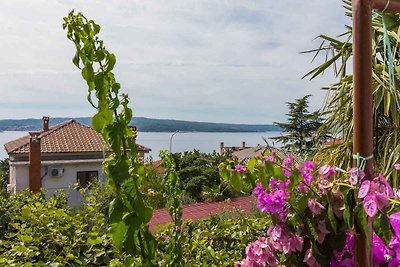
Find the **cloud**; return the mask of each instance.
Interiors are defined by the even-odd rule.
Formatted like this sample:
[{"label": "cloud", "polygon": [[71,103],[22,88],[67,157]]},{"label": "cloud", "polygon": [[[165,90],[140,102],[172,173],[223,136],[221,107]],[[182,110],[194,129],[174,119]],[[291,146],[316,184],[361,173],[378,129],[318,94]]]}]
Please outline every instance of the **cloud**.
[{"label": "cloud", "polygon": [[116,76],[130,96],[137,116],[223,122],[266,123],[284,119],[288,109],[284,103],[309,93],[314,94],[312,108],[320,108],[324,94],[319,88],[333,82],[333,77],[328,75],[313,82],[299,79],[314,66],[310,64],[311,56],[298,53],[318,46],[320,42],[312,39],[321,33],[334,36],[344,31],[343,25],[347,22],[341,3],[335,0],[283,1],[236,1],[220,0],[130,1],[126,0],[96,1],[17,0],[0,3],[0,33],[3,37],[0,46],[3,52],[0,64],[0,89],[3,96],[0,100],[0,118],[40,117],[43,113],[52,116],[84,116],[92,114],[93,110],[86,102],[86,88],[77,69],[70,63],[75,50],[61,26],[63,17],[73,8],[92,18],[102,26],[101,36],[109,50],[117,55]]}]

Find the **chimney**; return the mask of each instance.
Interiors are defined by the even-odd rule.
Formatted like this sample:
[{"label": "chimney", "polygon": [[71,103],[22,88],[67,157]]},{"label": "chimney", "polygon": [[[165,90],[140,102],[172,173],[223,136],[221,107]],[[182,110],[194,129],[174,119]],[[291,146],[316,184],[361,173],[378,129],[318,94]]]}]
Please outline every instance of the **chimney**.
[{"label": "chimney", "polygon": [[224,154],[224,142],[220,142],[220,154]]},{"label": "chimney", "polygon": [[30,132],[29,159],[29,188],[32,192],[36,193],[40,191],[41,185],[41,141],[39,135],[41,134],[38,132]]},{"label": "chimney", "polygon": [[242,143],[242,148],[245,149],[246,147],[246,142],[244,140]]},{"label": "chimney", "polygon": [[49,122],[50,118],[46,116],[44,116],[42,117],[43,125],[43,131],[48,131],[49,129]]}]

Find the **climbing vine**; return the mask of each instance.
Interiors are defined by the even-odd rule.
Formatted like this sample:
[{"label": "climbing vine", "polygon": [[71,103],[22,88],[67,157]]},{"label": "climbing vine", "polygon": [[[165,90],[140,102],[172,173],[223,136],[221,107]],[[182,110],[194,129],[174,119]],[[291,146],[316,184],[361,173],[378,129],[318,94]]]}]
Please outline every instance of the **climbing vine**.
[{"label": "climbing vine", "polygon": [[176,172],[174,159],[171,154],[167,151],[161,151],[160,156],[162,160],[162,167],[166,170],[163,179],[163,187],[167,196],[167,202],[166,207],[168,212],[172,219],[172,229],[170,228],[167,229],[166,233],[169,239],[166,248],[166,252],[164,258],[164,260],[167,266],[183,266],[184,264],[183,260],[182,243],[183,238],[182,231],[182,221],[181,192],[179,188],[180,186],[180,178],[177,172]]},{"label": "climbing vine", "polygon": [[[81,70],[81,74],[88,87],[88,101],[97,111],[92,120],[92,127],[103,136],[107,146],[111,148],[112,152],[103,163],[103,167],[115,196],[109,207],[109,213],[114,246],[119,250],[124,250],[128,255],[126,262],[127,267],[132,264],[135,257],[140,257],[143,265],[147,266],[156,265],[154,261],[156,245],[156,240],[150,232],[147,225],[152,216],[152,209],[145,204],[143,193],[139,189],[140,182],[144,179],[144,167],[139,158],[138,152],[135,144],[136,136],[129,125],[133,115],[132,109],[128,107],[129,101],[128,95],[120,93],[120,84],[116,81],[113,71],[116,60],[115,55],[107,50],[102,40],[98,37],[100,26],[80,13],[75,14],[72,10],[64,20],[63,28],[67,30],[67,37],[75,44],[76,52],[72,60],[75,66]],[[92,96],[96,97],[95,102]]]}]

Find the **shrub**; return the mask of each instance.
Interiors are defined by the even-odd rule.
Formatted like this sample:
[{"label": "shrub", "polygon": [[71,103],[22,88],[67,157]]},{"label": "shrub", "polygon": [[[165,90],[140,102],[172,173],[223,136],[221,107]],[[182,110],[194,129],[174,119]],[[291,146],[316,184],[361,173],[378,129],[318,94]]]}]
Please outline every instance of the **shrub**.
[{"label": "shrub", "polygon": [[209,154],[200,152],[199,150],[193,150],[195,151],[180,153],[174,153],[173,155],[176,165],[176,169],[181,179],[181,190],[186,193],[188,199],[193,199],[197,202],[206,201],[212,201],[221,200],[235,196],[239,195],[238,194],[227,188],[220,176],[218,170],[219,164],[227,160],[227,155],[221,155],[215,152]]},{"label": "shrub", "polygon": [[104,215],[96,210],[96,208],[88,204],[81,210],[73,210],[68,207],[66,195],[60,192],[47,200],[44,193],[33,194],[27,190],[17,194],[11,195],[7,198],[0,198],[0,266],[102,266],[106,265],[116,256],[113,250]]},{"label": "shrub", "polygon": [[[234,262],[244,257],[244,250],[247,244],[256,240],[256,238],[267,230],[270,221],[266,218],[261,217],[240,215],[235,217],[230,217],[223,214],[221,215],[195,221],[187,220],[183,226],[183,238],[182,243],[183,251],[183,255],[185,266],[232,266]],[[160,251],[158,256],[162,265],[163,252],[162,249],[168,240],[166,228],[171,226],[167,226],[157,233]]]}]

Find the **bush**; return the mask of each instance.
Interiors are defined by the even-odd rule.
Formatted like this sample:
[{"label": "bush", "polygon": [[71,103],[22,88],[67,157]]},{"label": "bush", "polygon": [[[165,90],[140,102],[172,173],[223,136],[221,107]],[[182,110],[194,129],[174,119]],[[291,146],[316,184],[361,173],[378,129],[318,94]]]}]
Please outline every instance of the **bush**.
[{"label": "bush", "polygon": [[173,155],[176,165],[176,169],[181,180],[181,189],[186,194],[188,199],[193,199],[197,202],[206,201],[217,201],[236,196],[239,194],[230,190],[229,190],[220,177],[218,169],[219,164],[227,160],[227,155],[221,155],[215,152],[210,154],[202,153],[198,150],[193,150],[195,151],[180,153],[174,153]]},{"label": "bush", "polygon": [[44,193],[33,194],[27,190],[17,194],[11,195],[7,198],[0,198],[0,266],[103,266],[108,264],[115,256],[108,231],[105,216],[90,205],[86,205],[82,210],[72,210],[67,205],[67,199],[65,194],[59,193],[46,200]]},{"label": "bush", "polygon": [[[238,261],[244,257],[244,251],[247,244],[256,240],[256,238],[266,232],[270,223],[268,219],[255,216],[248,216],[240,215],[236,217],[228,217],[223,214],[221,215],[195,221],[188,220],[184,223],[183,230],[183,238],[182,243],[185,266],[232,266],[234,262]],[[163,259],[162,249],[165,245],[168,239],[166,235],[166,228],[171,226],[165,226],[157,235],[159,242],[159,257],[161,265],[163,266],[162,257]]]}]

